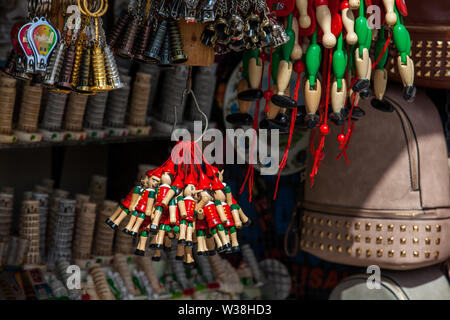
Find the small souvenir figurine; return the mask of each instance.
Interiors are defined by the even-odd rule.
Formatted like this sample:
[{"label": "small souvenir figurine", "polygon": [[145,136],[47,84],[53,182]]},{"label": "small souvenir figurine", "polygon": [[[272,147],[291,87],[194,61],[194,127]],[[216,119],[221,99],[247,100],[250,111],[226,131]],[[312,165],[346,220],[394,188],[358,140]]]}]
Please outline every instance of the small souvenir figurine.
[{"label": "small souvenir figurine", "polygon": [[[208,232],[208,225],[204,215],[202,210],[202,212],[196,212],[196,219],[194,223],[195,227],[197,242],[197,255],[207,255],[208,251],[206,243],[206,236]],[[194,194],[194,198],[197,202],[200,201],[200,193]]]},{"label": "small souvenir figurine", "polygon": [[243,69],[242,73],[243,77],[240,81],[238,87],[238,93],[239,109],[240,113],[231,114],[227,116],[227,121],[236,125],[250,125],[253,120],[252,116],[248,113],[252,105],[252,102],[261,99],[263,95],[262,91],[260,89],[260,85],[262,77],[263,62],[259,55],[261,50],[254,50],[250,49],[245,51],[243,57]]},{"label": "small souvenir figurine", "polygon": [[203,190],[201,193],[201,199],[198,205],[197,213],[203,213],[208,224],[209,229],[215,240],[219,253],[226,251],[227,253],[231,253],[231,245],[228,240],[226,236],[225,230],[223,226],[215,205],[213,201],[214,199],[213,194],[211,190]]},{"label": "small souvenir figurine", "polygon": [[134,210],[128,224],[123,231],[128,234],[135,236],[137,235],[138,231],[144,220],[146,216],[150,216],[153,210],[153,205],[155,200],[156,190],[160,182],[160,178],[153,173],[153,171],[147,171],[146,175],[148,179],[139,201]]},{"label": "small souvenir figurine", "polygon": [[226,201],[231,210],[231,211],[236,228],[240,229],[242,225],[247,226],[251,225],[251,219],[246,216],[241,208],[234,198],[231,192],[231,188],[224,183],[223,180],[223,170],[217,172],[217,175],[219,179],[225,187],[223,189],[223,193],[224,191],[226,197]]},{"label": "small souvenir figurine", "polygon": [[141,185],[134,187],[125,198],[121,200],[118,207],[113,214],[105,221],[112,229],[117,230],[120,224],[127,215],[131,212],[133,212],[137,204],[144,189],[143,185],[146,185],[150,177],[146,176],[140,181]]},{"label": "small souvenir figurine", "polygon": [[196,190],[197,181],[196,183],[192,170],[184,182],[185,186],[183,193],[183,196],[178,196],[177,201],[181,219],[180,226],[180,235],[178,241],[178,245],[184,245],[187,247],[192,247],[193,245],[192,236],[194,231],[195,207],[196,202],[193,197],[195,194],[200,192],[200,190]]},{"label": "small souvenir figurine", "polygon": [[155,208],[155,214],[152,220],[150,227],[150,232],[155,235],[158,231],[158,228],[162,214],[167,211],[167,207],[164,207],[162,203],[163,200],[171,188],[171,186],[175,173],[174,163],[169,159],[167,163],[164,167],[162,171],[163,171],[161,178],[161,183],[159,187],[158,186],[158,191],[156,197]]}]

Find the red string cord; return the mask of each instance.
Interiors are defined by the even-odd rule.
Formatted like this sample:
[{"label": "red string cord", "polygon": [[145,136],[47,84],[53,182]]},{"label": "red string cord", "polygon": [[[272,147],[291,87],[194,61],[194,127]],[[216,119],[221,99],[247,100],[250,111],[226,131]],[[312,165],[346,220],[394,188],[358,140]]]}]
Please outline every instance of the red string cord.
[{"label": "red string cord", "polygon": [[[256,105],[254,110],[253,125],[253,130],[254,128],[252,142],[250,150],[249,159],[249,163],[247,173],[239,193],[240,195],[243,191],[247,180],[249,181],[249,202],[253,201],[252,200],[252,192],[254,181],[254,171],[253,156],[255,145],[257,139],[256,134],[256,130],[258,129],[259,117],[260,103],[260,99],[256,101]],[[264,61],[262,61],[262,74],[264,74]],[[259,88],[261,91],[262,85],[262,79],[260,82]],[[269,77],[270,80],[270,74]]]},{"label": "red string cord", "polygon": [[[319,145],[316,150],[312,149],[314,158],[314,164],[310,175],[311,181],[311,188],[314,184],[314,178],[318,171],[320,164],[323,159],[323,151],[326,134],[320,132]],[[328,66],[327,77],[327,84],[326,89],[325,110],[322,109],[321,114],[321,123],[327,124],[328,111],[329,101],[329,92],[331,72],[332,58],[332,50],[326,48],[326,53],[328,53],[328,63],[327,68]],[[327,55],[324,56],[327,57]]]},{"label": "red string cord", "polygon": [[379,55],[377,59],[372,65],[372,69],[374,69],[377,65],[383,56],[387,49],[389,45],[392,34],[393,33],[389,32],[388,38],[385,43],[383,49]]},{"label": "red string cord", "polygon": [[[290,129],[288,142],[285,148],[284,156],[283,157],[279,165],[279,170],[274,193],[273,200],[275,200],[277,193],[280,179],[282,171],[284,168],[286,164],[292,139],[295,124],[297,117],[297,107],[295,107],[292,112],[291,117]],[[300,88],[301,78],[301,73],[298,73],[295,88],[294,94],[294,98],[293,98],[297,105],[298,97],[298,93]]]},{"label": "red string cord", "polygon": [[[271,90],[271,78],[272,68],[272,64],[273,48],[271,48],[270,51],[269,65],[268,72],[268,79],[267,81],[268,85],[267,90]],[[269,105],[269,101],[270,100],[266,99],[265,104],[265,113],[269,113],[270,111]]]}]

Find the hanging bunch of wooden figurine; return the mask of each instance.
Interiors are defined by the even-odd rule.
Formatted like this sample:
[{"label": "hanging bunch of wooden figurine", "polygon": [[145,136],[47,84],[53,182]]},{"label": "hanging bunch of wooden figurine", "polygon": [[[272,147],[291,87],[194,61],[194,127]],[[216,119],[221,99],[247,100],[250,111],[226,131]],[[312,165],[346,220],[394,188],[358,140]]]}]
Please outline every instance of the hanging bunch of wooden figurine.
[{"label": "hanging bunch of wooden figurine", "polygon": [[216,4],[216,9],[215,20],[207,24],[202,34],[201,40],[204,45],[213,47],[216,54],[224,54],[231,51],[258,50],[267,47],[276,47],[287,42],[289,38],[282,26],[270,14],[269,8],[264,0],[246,0],[242,1],[234,0],[218,0]]},{"label": "hanging bunch of wooden figurine", "polygon": [[29,80],[33,79],[38,82],[42,80],[47,70],[49,57],[58,43],[60,36],[58,31],[51,25],[47,19],[49,17],[51,9],[51,0],[30,0],[28,3],[28,21],[24,23],[18,23],[14,25],[11,31],[11,39],[13,47],[9,54],[6,65],[3,69],[4,72],[18,79]]},{"label": "hanging bunch of wooden figurine", "polygon": [[[337,139],[342,156],[348,161],[346,153],[354,127],[354,122],[364,116],[365,112],[359,106],[359,98],[366,99],[372,97],[371,86],[372,81],[375,98],[370,102],[373,107],[386,112],[394,110],[387,100],[383,99],[387,83],[387,73],[384,69],[388,55],[388,48],[392,39],[398,54],[397,67],[404,86],[403,96],[406,101],[413,101],[416,91],[414,84],[414,64],[410,57],[411,49],[411,42],[409,34],[403,23],[403,17],[407,15],[405,0],[267,0],[268,8],[273,11],[269,14],[285,26],[285,31],[289,40],[273,50],[257,50],[251,49],[244,52],[242,68],[242,79],[238,86],[238,97],[239,113],[234,113],[227,116],[227,121],[237,126],[253,124],[254,128],[277,129],[291,136],[295,126],[312,129],[311,150],[315,165],[310,175],[312,182],[323,157],[324,139],[330,133],[329,122],[342,127]],[[255,114],[259,113],[259,100],[265,98],[265,118],[258,124],[250,114],[253,103],[256,101]],[[262,79],[265,61],[268,61],[267,89],[262,92]],[[285,163],[290,144],[288,142],[283,159],[280,164],[280,175]],[[292,71],[297,74],[294,91],[290,85]],[[298,100],[299,95],[303,95],[304,105],[299,105]],[[315,138],[320,139],[317,148],[314,146]],[[377,6],[380,10],[373,10],[373,5]],[[225,34],[219,32],[216,39]],[[372,57],[370,51],[374,43]],[[372,80],[372,68],[375,74]]]},{"label": "hanging bunch of wooden figurine", "polygon": [[[232,195],[230,187],[223,181],[223,171],[206,162],[199,146],[194,142],[179,142],[172,151],[171,156],[163,165],[153,170],[147,171],[145,176],[120,203],[113,215],[107,219],[106,223],[114,229],[118,229],[125,218],[130,217],[123,231],[132,236],[140,235],[140,240],[135,253],[139,255],[144,255],[148,238],[152,236],[150,246],[154,251],[152,258],[155,262],[160,259],[162,249],[171,250],[171,239],[177,239],[177,260],[184,260],[185,264],[190,265],[194,263],[192,252],[195,241],[198,255],[213,255],[217,252],[234,253],[240,251],[236,231],[243,226],[248,226],[251,221],[244,213]],[[205,172],[202,168],[200,163],[204,163]]]}]

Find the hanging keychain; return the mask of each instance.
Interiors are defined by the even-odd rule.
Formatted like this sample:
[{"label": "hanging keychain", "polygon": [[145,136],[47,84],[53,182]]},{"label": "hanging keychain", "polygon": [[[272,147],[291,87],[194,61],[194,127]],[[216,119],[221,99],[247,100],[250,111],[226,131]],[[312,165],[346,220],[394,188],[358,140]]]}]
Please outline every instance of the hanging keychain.
[{"label": "hanging keychain", "polygon": [[29,39],[29,44],[34,54],[35,58],[34,66],[36,72],[45,73],[47,66],[47,62],[53,50],[56,46],[59,40],[58,32],[56,31],[54,27],[49,24],[45,17],[39,18],[33,18],[32,25],[28,28],[27,35],[27,39]]},{"label": "hanging keychain", "polygon": [[102,91],[111,90],[106,80],[106,74],[104,56],[102,50],[102,41],[100,41],[99,22],[100,17],[104,15],[108,8],[108,0],[101,0],[97,11],[92,11],[96,9],[88,7],[87,0],[83,0],[83,5],[81,5],[81,0],[78,0],[78,5],[81,12],[85,15],[90,17],[94,19],[95,29],[95,36],[92,50],[93,82],[93,86],[90,88],[94,91]]},{"label": "hanging keychain", "polygon": [[29,74],[30,74],[34,73],[35,67],[35,59],[34,54],[29,41],[28,40],[28,31],[32,24],[32,22],[31,22],[24,24],[20,29],[18,33],[18,40],[21,47],[24,53],[26,62],[25,65],[25,72]]}]

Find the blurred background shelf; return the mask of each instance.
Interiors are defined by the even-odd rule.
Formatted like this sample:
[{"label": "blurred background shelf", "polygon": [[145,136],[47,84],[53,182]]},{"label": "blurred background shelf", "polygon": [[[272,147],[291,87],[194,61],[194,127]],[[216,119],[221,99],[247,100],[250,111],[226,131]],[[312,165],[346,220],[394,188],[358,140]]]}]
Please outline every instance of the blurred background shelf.
[{"label": "blurred background shelf", "polygon": [[57,142],[45,141],[32,143],[22,142],[17,142],[10,144],[0,144],[0,150],[11,149],[30,149],[43,148],[79,146],[96,145],[118,144],[138,142],[147,142],[163,140],[170,140],[170,135],[163,133],[156,132],[146,136],[136,136],[108,137],[101,139],[68,140],[64,141]]}]

